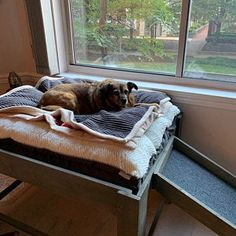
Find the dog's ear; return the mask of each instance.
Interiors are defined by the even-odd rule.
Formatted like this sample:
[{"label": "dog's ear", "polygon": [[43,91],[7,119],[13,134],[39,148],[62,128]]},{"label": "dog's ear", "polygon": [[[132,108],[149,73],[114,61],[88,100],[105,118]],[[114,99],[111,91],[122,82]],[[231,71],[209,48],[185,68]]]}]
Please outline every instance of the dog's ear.
[{"label": "dog's ear", "polygon": [[103,84],[103,85],[100,90],[100,94],[101,93],[104,95],[108,94],[113,88],[113,87],[112,83],[107,83]]},{"label": "dog's ear", "polygon": [[132,82],[128,82],[127,85],[127,87],[129,91],[129,94],[131,92],[133,88],[136,90],[138,90],[138,86],[134,83]]}]

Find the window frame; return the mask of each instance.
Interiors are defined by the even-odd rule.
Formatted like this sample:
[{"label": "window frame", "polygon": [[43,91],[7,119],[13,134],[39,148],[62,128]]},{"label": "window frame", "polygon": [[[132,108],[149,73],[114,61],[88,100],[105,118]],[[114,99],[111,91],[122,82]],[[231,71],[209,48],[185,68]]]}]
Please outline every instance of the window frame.
[{"label": "window frame", "polygon": [[[125,80],[133,80],[143,82],[159,83],[161,84],[185,86],[192,88],[203,88],[227,91],[236,91],[236,82],[228,82],[216,80],[211,80],[200,78],[191,78],[183,76],[184,62],[187,36],[188,18],[188,14],[190,7],[190,0],[182,0],[182,10],[180,26],[179,45],[178,55],[177,57],[176,74],[174,75],[159,74],[145,71],[138,71],[113,68],[103,68],[99,66],[80,64],[75,64],[75,56],[73,52],[73,44],[72,23],[71,25],[72,20],[70,16],[70,0],[60,1],[52,1],[52,12],[54,19],[54,26],[58,26],[54,28],[55,40],[57,50],[60,54],[57,59],[59,64],[59,73],[67,72],[83,74],[93,77],[110,77]],[[61,17],[55,17],[56,15]]]}]

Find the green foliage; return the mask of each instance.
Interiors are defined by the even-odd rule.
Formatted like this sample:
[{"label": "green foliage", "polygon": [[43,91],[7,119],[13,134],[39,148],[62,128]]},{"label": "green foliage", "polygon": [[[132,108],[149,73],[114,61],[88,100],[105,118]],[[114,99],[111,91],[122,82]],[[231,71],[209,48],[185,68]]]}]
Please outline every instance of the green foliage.
[{"label": "green foliage", "polygon": [[[163,50],[163,46],[158,40],[146,36],[140,40],[134,40],[138,38],[136,34],[135,22],[140,21],[145,22],[145,28],[147,32],[151,32],[154,24],[160,24],[171,31],[176,24],[175,17],[172,13],[172,10],[167,3],[167,0],[107,0],[107,6],[105,10],[101,11],[101,0],[72,0],[72,15],[75,37],[77,46],[83,48],[85,44],[89,47],[91,46],[95,47],[108,48],[110,53],[124,50],[124,54],[126,49],[132,48],[143,54],[146,59],[151,60],[156,56],[160,57],[164,55]],[[100,18],[104,13],[106,17],[105,23],[101,25]],[[127,38],[130,41],[127,43]]]},{"label": "green foliage", "polygon": [[203,0],[196,0],[192,1],[192,10],[191,12],[192,16],[192,20],[195,22],[201,22],[199,23],[213,21],[219,24],[221,23],[225,23],[225,24],[229,23],[232,25],[236,20],[236,13],[235,15],[236,9],[236,0],[207,0],[209,1]]},{"label": "green foliage", "polygon": [[155,61],[153,60],[157,57],[161,57],[160,58],[164,56],[164,47],[162,43],[158,40],[146,37],[142,37],[144,38],[129,40],[127,47],[139,49],[137,50],[142,53],[143,57],[148,61]]},{"label": "green foliage", "polygon": [[126,30],[119,26],[111,27],[111,25],[107,24],[101,29],[100,27],[94,27],[86,28],[87,38],[88,42],[93,45],[105,48],[109,48],[109,50],[114,51],[118,51],[119,49],[119,43],[122,39],[122,37],[125,33]]}]

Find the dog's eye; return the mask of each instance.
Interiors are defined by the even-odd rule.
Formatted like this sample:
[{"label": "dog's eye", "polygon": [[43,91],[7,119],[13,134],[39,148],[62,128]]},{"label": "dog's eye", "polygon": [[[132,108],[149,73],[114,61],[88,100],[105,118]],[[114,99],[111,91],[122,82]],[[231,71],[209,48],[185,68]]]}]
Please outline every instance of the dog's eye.
[{"label": "dog's eye", "polygon": [[129,91],[128,90],[124,90],[124,94],[127,95]]},{"label": "dog's eye", "polygon": [[120,94],[118,90],[114,90],[113,93],[114,95],[118,96]]}]

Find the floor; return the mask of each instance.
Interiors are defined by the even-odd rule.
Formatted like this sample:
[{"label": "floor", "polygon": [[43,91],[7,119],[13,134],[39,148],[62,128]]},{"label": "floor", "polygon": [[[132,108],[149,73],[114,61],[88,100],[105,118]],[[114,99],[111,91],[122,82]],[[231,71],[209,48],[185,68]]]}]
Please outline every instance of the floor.
[{"label": "floor", "polygon": [[[116,218],[105,209],[97,204],[80,199],[73,199],[65,197],[62,197],[39,188],[23,183],[9,195],[0,201],[0,214],[3,213],[19,221],[21,221],[43,232],[48,235],[59,236],[69,235],[72,236],[94,235],[99,236],[111,236],[116,235]],[[184,212],[179,208],[173,204],[166,204],[161,215],[152,235],[157,236],[218,236],[199,222]],[[155,206],[159,204],[161,197],[158,193],[151,191],[149,198],[147,229],[150,229],[150,223],[153,217]],[[1,221],[0,222],[0,234],[11,232],[16,230],[20,232],[19,235],[22,236],[32,235],[23,232]],[[11,182],[13,179],[7,179],[7,177],[1,176],[0,181],[5,184]],[[0,183],[0,188],[2,187]]]}]

